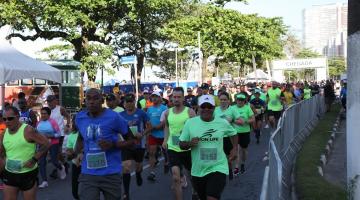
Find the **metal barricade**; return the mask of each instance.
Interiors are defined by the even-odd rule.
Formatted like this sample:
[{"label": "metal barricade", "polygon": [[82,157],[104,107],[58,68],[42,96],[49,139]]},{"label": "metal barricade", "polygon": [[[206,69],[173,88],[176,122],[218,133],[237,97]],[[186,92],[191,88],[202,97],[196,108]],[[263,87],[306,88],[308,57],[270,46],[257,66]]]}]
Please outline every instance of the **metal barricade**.
[{"label": "metal barricade", "polygon": [[291,175],[294,162],[294,159],[301,147],[303,142],[310,132],[305,130],[308,128],[325,112],[325,108],[324,97],[321,95],[316,95],[310,99],[299,102],[287,108],[284,112],[278,123],[278,127],[272,134],[269,144],[269,149],[268,154],[269,158],[269,162],[264,174],[262,191],[260,197],[261,200],[275,200],[290,199],[291,191]]}]

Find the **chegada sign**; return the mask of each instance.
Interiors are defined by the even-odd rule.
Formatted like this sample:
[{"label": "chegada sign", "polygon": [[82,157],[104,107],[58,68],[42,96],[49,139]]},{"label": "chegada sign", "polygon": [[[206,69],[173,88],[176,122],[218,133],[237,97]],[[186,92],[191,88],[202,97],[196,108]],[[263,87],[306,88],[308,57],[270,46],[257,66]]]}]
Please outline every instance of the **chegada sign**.
[{"label": "chegada sign", "polygon": [[275,70],[282,70],[301,69],[318,68],[322,68],[326,66],[327,66],[327,59],[325,58],[313,58],[311,59],[301,59],[281,60],[276,60],[272,61],[272,69]]}]

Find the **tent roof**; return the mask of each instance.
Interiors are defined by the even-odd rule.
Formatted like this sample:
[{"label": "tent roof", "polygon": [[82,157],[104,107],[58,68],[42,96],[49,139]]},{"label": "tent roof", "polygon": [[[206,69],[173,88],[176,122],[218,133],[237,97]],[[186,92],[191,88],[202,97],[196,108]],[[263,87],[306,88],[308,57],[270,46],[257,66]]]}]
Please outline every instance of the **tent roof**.
[{"label": "tent roof", "polygon": [[15,49],[5,42],[0,42],[0,85],[10,81],[22,79],[32,78],[36,78],[48,80],[56,82],[61,84],[61,71],[49,65],[25,55]]},{"label": "tent roof", "polygon": [[[268,75],[269,74],[266,74],[263,70],[257,69],[256,72],[257,78],[260,79],[270,79]],[[247,79],[255,79],[255,72],[252,72],[248,74],[246,76]]]}]

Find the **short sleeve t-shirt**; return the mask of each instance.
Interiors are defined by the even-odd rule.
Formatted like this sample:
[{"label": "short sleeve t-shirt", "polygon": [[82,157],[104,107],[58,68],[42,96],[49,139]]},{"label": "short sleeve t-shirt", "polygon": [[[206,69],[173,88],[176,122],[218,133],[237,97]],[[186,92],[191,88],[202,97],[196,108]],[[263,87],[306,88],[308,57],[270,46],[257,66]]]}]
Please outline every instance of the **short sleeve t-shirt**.
[{"label": "short sleeve t-shirt", "polygon": [[97,175],[98,176],[121,173],[122,169],[121,150],[114,148],[104,151],[99,147],[98,142],[101,139],[114,142],[118,141],[119,137],[117,134],[126,135],[128,131],[128,127],[126,122],[119,114],[115,112],[110,109],[105,109],[99,116],[95,117],[90,117],[88,111],[85,110],[78,113],[75,120],[78,128],[79,128],[79,132],[83,139],[84,147],[84,155],[81,166],[81,174]]},{"label": "short sleeve t-shirt", "polygon": [[191,154],[192,162],[191,175],[198,177],[203,177],[210,173],[219,172],[225,174],[229,174],[227,159],[225,154],[223,150],[223,138],[231,136],[236,135],[236,132],[232,126],[224,119],[216,117],[212,121],[208,122],[203,121],[198,115],[198,117],[192,118],[186,121],[179,140],[189,142],[193,138],[198,137],[200,140],[197,146],[191,148]]},{"label": "short sleeve t-shirt", "polygon": [[[240,118],[246,121],[250,119],[254,114],[249,104],[245,104],[244,106],[240,107],[236,105],[231,106],[230,111],[229,110],[231,120],[234,121]],[[251,131],[249,122],[242,125],[238,125],[234,123],[232,123],[233,126],[237,132],[238,133],[247,133]]]},{"label": "short sleeve t-shirt", "polygon": [[228,119],[230,114],[229,112],[230,108],[229,110],[230,107],[229,106],[226,110],[222,110],[220,106],[219,106],[215,108],[214,112],[214,116],[217,117],[225,119]]},{"label": "short sleeve t-shirt", "polygon": [[[160,105],[156,107],[154,106],[149,107],[147,111],[147,115],[149,119],[152,126],[158,126],[161,122],[161,115],[166,109],[167,111],[167,107],[163,105]],[[152,132],[151,130],[151,135],[156,138],[164,138],[164,134],[163,130],[153,130]]]},{"label": "short sleeve t-shirt", "polygon": [[[136,110],[133,114],[129,115],[126,110],[120,113],[120,114],[126,121],[129,127],[133,132],[134,128],[138,133],[142,133],[145,129],[145,124],[149,121],[149,117],[147,115],[144,111],[140,109],[136,109]],[[143,137],[141,141],[137,142],[136,143],[136,148],[145,148],[145,137]]]},{"label": "short sleeve t-shirt", "polygon": [[268,94],[269,100],[267,107],[268,105],[268,110],[276,111],[280,111],[284,108],[283,107],[281,103],[280,97],[282,97],[284,96],[280,89],[278,88],[275,89],[271,88],[268,90]]}]

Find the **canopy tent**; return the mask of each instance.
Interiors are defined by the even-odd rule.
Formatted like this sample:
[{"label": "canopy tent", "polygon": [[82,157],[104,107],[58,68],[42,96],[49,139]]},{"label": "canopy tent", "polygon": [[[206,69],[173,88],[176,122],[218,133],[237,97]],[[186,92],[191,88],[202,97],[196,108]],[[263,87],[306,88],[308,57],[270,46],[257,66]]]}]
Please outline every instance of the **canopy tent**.
[{"label": "canopy tent", "polygon": [[4,41],[0,41],[0,74],[1,98],[0,96],[1,105],[3,105],[5,96],[5,92],[4,87],[6,82],[22,79],[36,78],[48,80],[56,82],[61,84],[61,71],[55,68],[40,61],[27,56],[18,51]]},{"label": "canopy tent", "polygon": [[262,70],[258,69],[256,71],[256,75],[255,72],[250,73],[246,75],[246,79],[249,80],[256,80],[256,78],[259,80],[268,80],[272,79]]}]

